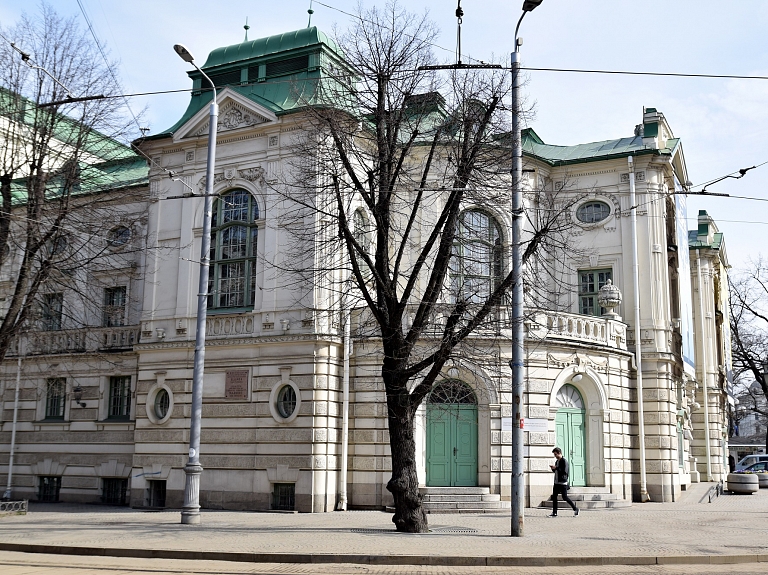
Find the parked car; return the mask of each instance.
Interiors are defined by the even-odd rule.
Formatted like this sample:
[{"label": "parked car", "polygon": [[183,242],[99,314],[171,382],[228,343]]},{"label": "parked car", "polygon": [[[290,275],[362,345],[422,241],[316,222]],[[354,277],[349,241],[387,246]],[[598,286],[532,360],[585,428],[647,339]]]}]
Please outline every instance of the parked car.
[{"label": "parked car", "polygon": [[752,454],[746,456],[739,461],[736,466],[735,470],[738,471],[745,470],[752,465],[761,462],[768,462],[768,454]]},{"label": "parked car", "polygon": [[747,472],[759,472],[764,471],[768,472],[768,461],[760,461],[749,466],[742,470]]}]

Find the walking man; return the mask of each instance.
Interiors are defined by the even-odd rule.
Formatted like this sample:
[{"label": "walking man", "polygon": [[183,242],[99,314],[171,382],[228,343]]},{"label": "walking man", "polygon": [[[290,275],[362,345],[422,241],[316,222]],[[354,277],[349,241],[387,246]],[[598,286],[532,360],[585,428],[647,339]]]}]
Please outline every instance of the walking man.
[{"label": "walking man", "polygon": [[560,447],[555,447],[552,452],[556,459],[556,465],[550,465],[550,469],[555,473],[552,498],[553,504],[553,513],[548,517],[557,517],[558,511],[558,494],[561,494],[563,500],[570,505],[574,512],[574,517],[579,515],[579,510],[573,501],[567,495],[569,476],[569,465],[567,460],[563,456]]}]

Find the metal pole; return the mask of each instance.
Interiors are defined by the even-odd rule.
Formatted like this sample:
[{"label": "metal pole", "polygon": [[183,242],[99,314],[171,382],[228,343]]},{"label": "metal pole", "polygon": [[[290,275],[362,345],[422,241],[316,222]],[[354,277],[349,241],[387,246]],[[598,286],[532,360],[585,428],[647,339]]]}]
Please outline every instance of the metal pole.
[{"label": "metal pole", "polygon": [[[194,361],[190,434],[189,459],[184,469],[186,475],[184,501],[181,517],[181,524],[199,524],[201,520],[200,515],[199,495],[200,479],[203,469],[199,461],[200,438],[202,411],[202,398],[205,358],[205,347],[211,227],[213,200],[213,188],[218,112],[218,105],[216,101],[216,92],[214,87],[209,117],[209,132],[205,191],[198,294],[198,302]],[[214,86],[212,82],[204,72],[192,62],[196,69]]]},{"label": "metal pole", "polygon": [[19,400],[20,390],[20,384],[22,364],[22,358],[21,351],[22,347],[21,338],[19,338],[19,348],[18,352],[16,381],[11,438],[10,447],[9,463],[6,490],[3,496],[4,500],[12,500],[12,480],[14,460],[15,442],[17,426],[17,420]]},{"label": "metal pole", "polygon": [[645,438],[644,419],[643,386],[641,342],[640,314],[639,269],[637,238],[637,208],[635,196],[635,178],[633,158],[628,156],[630,194],[629,198],[631,217],[632,270],[634,297],[634,324],[635,344],[636,384],[638,407],[638,420],[640,463],[640,502],[646,502],[651,500],[647,491]]},{"label": "metal pole", "polygon": [[512,203],[512,273],[513,277],[512,300],[512,359],[510,363],[512,375],[512,397],[513,405],[512,448],[511,497],[511,536],[516,537],[524,536],[524,507],[525,483],[523,471],[523,451],[524,433],[521,423],[523,415],[524,367],[523,296],[522,273],[523,269],[521,244],[523,219],[522,168],[522,147],[519,115],[520,111],[519,44],[517,33],[525,11],[519,20],[515,35],[515,50],[511,56],[512,86],[512,114],[513,158],[512,181],[513,186]]},{"label": "metal pole", "polygon": [[347,489],[348,455],[349,417],[349,378],[351,347],[351,341],[350,312],[346,311],[344,319],[343,380],[342,447],[340,479],[340,493],[338,510],[343,511],[347,510]]},{"label": "metal pole", "polygon": [[707,332],[704,311],[704,302],[703,275],[701,269],[701,263],[700,252],[697,248],[696,253],[697,275],[699,302],[699,307],[700,327],[702,346],[702,379],[704,410],[706,467],[707,479],[708,482],[713,481],[711,459],[710,430],[709,405],[708,390],[708,367]]}]

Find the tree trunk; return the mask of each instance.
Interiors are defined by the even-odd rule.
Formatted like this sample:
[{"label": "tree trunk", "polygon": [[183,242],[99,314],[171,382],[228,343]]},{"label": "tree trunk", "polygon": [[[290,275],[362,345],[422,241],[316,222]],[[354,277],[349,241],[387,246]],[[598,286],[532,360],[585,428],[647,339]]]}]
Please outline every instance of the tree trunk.
[{"label": "tree trunk", "polygon": [[394,394],[387,393],[387,397],[391,455],[392,459],[392,476],[386,487],[393,494],[395,503],[395,514],[392,519],[396,526],[397,531],[412,533],[428,533],[428,525],[426,514],[423,509],[416,470],[414,430],[414,410],[411,408],[408,393]]}]

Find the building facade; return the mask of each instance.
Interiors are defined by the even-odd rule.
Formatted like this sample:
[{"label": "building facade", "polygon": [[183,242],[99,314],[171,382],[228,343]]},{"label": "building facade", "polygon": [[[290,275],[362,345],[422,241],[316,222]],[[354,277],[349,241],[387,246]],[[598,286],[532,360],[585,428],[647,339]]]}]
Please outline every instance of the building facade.
[{"label": "building facade", "polygon": [[[602,488],[624,501],[639,500],[641,469],[652,501],[674,501],[693,481],[722,479],[725,473],[729,356],[726,255],[722,236],[708,214],[700,214],[698,230],[689,237],[683,191],[688,178],[681,144],[660,112],[647,107],[632,137],[575,146],[546,145],[531,129],[523,132],[528,210],[536,210],[534,190],[569,199],[572,253],[540,264],[546,271],[536,289],[551,305],[530,305],[526,327],[526,406],[524,412],[527,503],[535,507],[551,493],[551,450],[559,445],[572,463],[572,485]],[[336,45],[315,27],[214,50],[203,67],[217,85],[220,110],[214,188],[215,193],[201,447],[201,505],[205,508],[322,512],[336,509],[343,491],[350,508],[381,509],[393,503],[387,488],[391,466],[380,351],[366,332],[365,312],[344,307],[344,299],[320,281],[311,290],[295,286],[280,272],[287,267],[291,205],[284,187],[292,158],[291,137],[308,121],[301,107],[314,103],[310,82],[338,76],[344,61]],[[126,210],[131,238],[145,246],[128,261],[101,269],[103,304],[101,320],[74,332],[57,323],[29,333],[2,364],[0,482],[7,476],[16,373],[21,381],[14,469],[14,495],[27,498],[110,502],[150,508],[182,506],[189,434],[198,268],[202,231],[205,176],[210,95],[198,73],[191,72],[194,90],[188,109],[171,129],[137,143],[151,160],[143,196]],[[504,501],[510,497],[512,419],[509,328],[501,319],[497,331],[478,331],[444,373],[417,416],[417,460],[419,480],[425,487],[484,488]],[[490,246],[503,261],[509,260],[511,217],[504,205],[467,205],[463,215],[488,235],[467,240]],[[636,212],[640,291],[633,293],[631,212]],[[602,296],[616,285],[624,297],[612,308]],[[310,243],[305,251],[318,268],[326,254]],[[640,341],[634,340],[634,301],[640,304]],[[349,434],[342,434],[347,379]],[[637,369],[642,370],[643,394],[637,396]],[[636,185],[636,206],[629,201],[630,180]],[[643,352],[640,366],[634,359],[638,345]],[[644,435],[637,422],[643,412]]]}]

